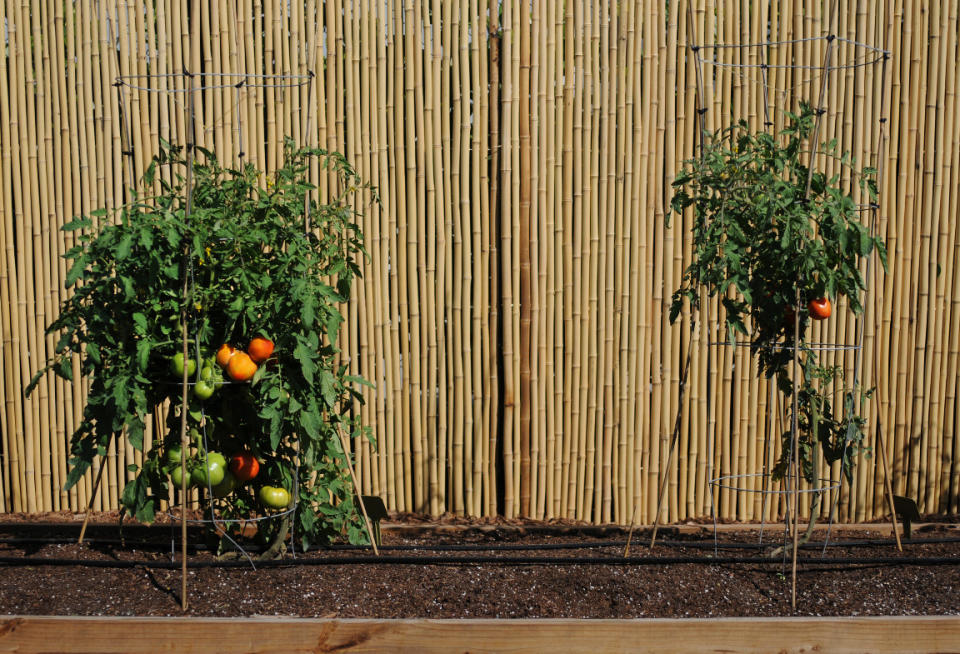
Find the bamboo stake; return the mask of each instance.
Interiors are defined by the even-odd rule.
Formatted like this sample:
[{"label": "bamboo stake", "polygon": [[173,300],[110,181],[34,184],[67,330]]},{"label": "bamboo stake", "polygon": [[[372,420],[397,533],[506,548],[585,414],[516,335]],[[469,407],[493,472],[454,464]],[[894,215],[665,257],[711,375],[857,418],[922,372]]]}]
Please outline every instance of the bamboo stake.
[{"label": "bamboo stake", "polygon": [[[657,500],[657,507],[654,514],[654,523],[650,547],[654,547],[658,530],[663,497],[669,474],[670,463],[680,432],[682,410],[678,401],[678,408],[674,424],[673,432],[667,454],[664,473],[661,477]],[[688,351],[681,375],[679,391],[681,401],[686,385],[693,350],[691,347]],[[624,556],[628,556],[630,539],[632,534],[633,524],[631,524]],[[696,324],[693,331],[697,330]]]},{"label": "bamboo stake", "polygon": [[[187,139],[185,184],[187,193],[185,212],[185,221],[189,221],[192,211],[193,196],[192,173],[194,159],[195,111],[195,90],[193,77],[187,75],[184,81],[188,89],[187,96]],[[186,467],[187,456],[182,456],[181,461],[180,514],[181,560],[181,609],[185,612],[188,606],[187,585],[187,501],[188,475]],[[186,308],[189,296],[189,276],[187,271],[189,251],[189,245],[185,244],[183,250],[181,299],[182,303],[180,312],[182,353],[184,362],[189,359],[188,348],[188,316]],[[187,428],[188,385],[189,380],[187,366],[184,367],[181,383],[180,426],[180,437],[181,450],[184,454],[189,451],[190,445]]]},{"label": "bamboo stake", "polygon": [[797,558],[799,515],[799,489],[801,481],[801,472],[799,462],[798,421],[798,383],[800,372],[798,357],[799,348],[800,296],[797,290],[794,302],[794,333],[792,353],[792,376],[791,443],[794,477],[792,492],[792,509],[790,513],[792,532],[791,579],[791,607],[796,610]]},{"label": "bamboo stake", "polygon": [[[102,463],[96,475],[93,487],[91,492],[91,496],[86,509],[84,519],[77,542],[82,545],[85,533],[92,511],[95,500],[99,489],[103,471],[105,466]],[[113,440],[113,435],[111,435],[111,440]]]}]

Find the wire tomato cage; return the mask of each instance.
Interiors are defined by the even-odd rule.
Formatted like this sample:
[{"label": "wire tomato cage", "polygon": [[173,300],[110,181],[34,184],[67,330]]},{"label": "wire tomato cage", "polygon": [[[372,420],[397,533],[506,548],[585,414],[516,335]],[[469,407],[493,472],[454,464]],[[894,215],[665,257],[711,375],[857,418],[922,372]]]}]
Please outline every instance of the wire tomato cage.
[{"label": "wire tomato cage", "polygon": [[[831,91],[831,78],[839,72],[849,84],[851,76],[857,76],[859,92],[874,99],[869,118],[877,121],[874,156],[877,188],[882,188],[887,114],[886,71],[890,52],[834,32],[806,38],[740,43],[697,43],[692,3],[688,3],[688,52],[695,77],[695,134],[700,134],[698,151],[702,157],[712,129],[745,120],[747,125],[761,125],[772,137],[783,128],[786,114],[773,109],[794,106],[805,93],[815,98],[813,130],[810,138],[807,189],[808,195],[817,157],[830,153],[819,149],[818,140],[831,101],[838,95]],[[771,401],[768,410],[771,421],[764,444],[764,458],[762,471],[714,470],[719,428],[707,437],[707,478],[716,547],[717,539],[717,495],[721,491],[762,494],[761,520],[766,520],[768,496],[775,496],[784,503],[784,545],[793,524],[793,601],[795,606],[796,578],[796,544],[800,494],[834,494],[827,539],[841,492],[842,475],[837,479],[824,479],[822,484],[802,489],[800,465],[793,460],[781,478],[782,488],[770,488],[772,472],[767,465],[773,435]],[[701,310],[690,310],[691,336],[686,358],[680,374],[678,407],[664,470],[659,486],[651,547],[655,544],[673,454],[680,434],[684,394],[693,351],[707,347],[708,386],[712,378],[708,369],[718,364],[708,352],[721,346],[792,354],[795,367],[799,351],[853,354],[853,389],[858,388],[861,372],[865,316],[856,321],[854,342],[825,341],[794,344],[788,341],[761,343],[744,340],[716,338],[724,332],[721,322],[711,318],[709,300]],[[853,212],[869,212],[869,235],[876,234],[879,201],[854,198]],[[856,118],[866,124],[864,104],[858,99],[856,106],[837,106],[834,112],[857,111]],[[863,296],[868,297],[873,255],[866,257]],[[796,421],[791,419],[789,447],[795,452],[798,446]],[[833,0],[825,24],[830,31],[835,24],[837,2]],[[710,417],[711,403],[707,402],[707,426],[718,422]],[[737,357],[729,356],[731,367],[737,366]],[[849,438],[844,442],[844,458],[850,446]],[[888,479],[887,489],[892,511],[892,498]],[[868,72],[872,76],[869,85],[864,81]],[[762,488],[756,488],[756,479],[762,479]],[[760,538],[762,542],[764,526],[761,522]],[[771,396],[776,384],[769,383]],[[629,538],[624,554],[629,554]]]},{"label": "wire tomato cage", "polygon": [[[290,93],[302,93],[308,107],[312,100],[314,74],[312,70],[303,74],[264,74],[202,71],[194,72],[185,69],[180,72],[122,75],[116,76],[113,85],[117,90],[125,188],[132,188],[137,179],[137,163],[146,166],[159,145],[184,143],[186,159],[186,191],[185,222],[190,223],[193,206],[192,169],[197,148],[217,144],[227,151],[226,159],[234,159],[241,163],[249,158],[247,150],[252,144],[245,141],[246,126],[263,119],[264,103]],[[188,523],[212,525],[215,532],[226,539],[255,568],[254,558],[230,534],[230,528],[239,523],[242,532],[246,525],[290,517],[298,510],[300,459],[295,456],[291,505],[285,510],[238,519],[220,517],[210,475],[205,475],[208,517],[201,519],[187,519],[187,493],[180,492],[179,520],[181,524],[182,558],[186,561],[186,527]],[[182,265],[182,318],[188,318],[194,312],[188,301],[189,289],[196,285],[193,262],[185,253]],[[168,379],[156,382],[182,387],[181,447],[189,447],[186,431],[186,402],[189,392],[199,382],[188,380],[175,382]],[[144,141],[142,125],[138,139],[133,136],[133,126],[139,109],[141,122],[160,116],[160,129],[150,129],[152,145]],[[205,405],[200,401],[200,424],[204,453],[203,465],[209,465],[209,445]],[[312,111],[302,111],[298,132],[307,137],[311,134]],[[188,341],[184,325],[183,353],[192,345],[198,361],[202,360],[198,343]],[[296,556],[295,536],[296,520],[292,518],[288,552]],[[309,233],[309,195],[305,203],[305,233]],[[216,381],[217,385],[247,383],[223,379]],[[138,158],[137,145],[147,150]],[[263,157],[264,147],[253,147]],[[172,510],[167,510],[168,517],[177,518]],[[174,548],[171,533],[171,555]]]}]

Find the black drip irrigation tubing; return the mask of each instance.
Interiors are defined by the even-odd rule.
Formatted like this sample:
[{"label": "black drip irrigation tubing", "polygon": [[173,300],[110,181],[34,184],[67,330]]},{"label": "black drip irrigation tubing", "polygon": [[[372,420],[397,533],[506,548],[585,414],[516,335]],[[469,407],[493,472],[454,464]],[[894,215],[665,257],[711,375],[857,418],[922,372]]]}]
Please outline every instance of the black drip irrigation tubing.
[{"label": "black drip irrigation tubing", "polygon": [[[470,544],[408,545],[380,546],[381,551],[400,551],[423,550],[446,551],[492,551],[537,550],[588,549],[607,547],[625,547],[627,540],[606,541],[535,544],[519,544],[501,543],[488,545]],[[675,547],[697,549],[765,549],[777,546],[776,540],[763,543],[717,543],[702,541],[680,541],[658,540],[657,545],[668,547]],[[841,541],[829,541],[827,548],[842,547],[867,547],[896,546],[896,540],[879,539],[875,540]],[[901,539],[902,544],[907,545],[943,544],[960,542],[960,537],[950,538],[920,539]],[[368,549],[368,546],[356,545],[333,545],[323,549],[350,551]],[[801,549],[823,549],[824,542],[810,542],[797,545]],[[634,540],[633,547],[648,548],[645,542]]]},{"label": "black drip irrigation tubing", "polygon": [[[782,560],[763,557],[691,557],[521,557],[517,556],[497,557],[455,556],[368,556],[305,558],[258,561],[257,567],[288,567],[354,565],[471,565],[490,564],[500,566],[564,566],[587,565],[622,566],[646,566],[688,564],[711,565],[736,564],[782,564]],[[114,568],[179,569],[183,563],[178,561],[86,560],[59,558],[0,557],[0,566],[22,567],[63,566]],[[960,565],[960,557],[846,557],[812,558],[803,557],[797,560],[798,564],[822,566],[860,565],[879,566],[921,566]],[[250,567],[246,560],[200,561],[188,562],[188,569]]]},{"label": "black drip irrigation tubing", "polygon": [[[529,544],[509,543],[479,544],[424,544],[380,545],[379,550],[386,551],[520,551],[582,549],[596,549],[606,547],[625,547],[626,539],[601,541]],[[679,541],[661,540],[656,543],[664,547],[674,547],[696,549],[764,549],[776,546],[777,542],[772,540],[765,543],[716,543],[705,541]],[[91,545],[118,545],[132,549],[168,548],[170,540],[136,541],[129,539],[109,539],[87,538],[83,543]],[[13,545],[28,545],[69,544],[76,543],[75,539],[27,537],[23,538],[0,538],[0,544]],[[894,539],[874,539],[870,540],[830,541],[826,548],[896,546]],[[960,542],[960,536],[924,539],[901,539],[903,545],[947,544]],[[359,551],[368,550],[370,546],[336,544],[317,549],[331,551]],[[797,545],[801,549],[824,549],[824,542],[809,542]],[[205,551],[209,549],[205,544],[194,544],[189,546],[196,551]],[[646,548],[647,544],[642,541],[635,541],[634,547]],[[259,550],[254,547],[247,549],[253,553]]]}]

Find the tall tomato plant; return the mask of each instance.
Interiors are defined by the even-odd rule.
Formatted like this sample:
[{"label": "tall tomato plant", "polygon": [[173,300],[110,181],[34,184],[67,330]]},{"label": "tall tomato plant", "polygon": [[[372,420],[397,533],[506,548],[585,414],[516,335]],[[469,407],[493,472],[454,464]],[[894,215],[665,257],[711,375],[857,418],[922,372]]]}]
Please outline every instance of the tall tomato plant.
[{"label": "tall tomato plant", "polygon": [[[862,314],[861,294],[865,287],[858,264],[876,248],[885,268],[886,256],[883,244],[860,222],[854,198],[843,190],[840,173],[830,177],[820,170],[810,171],[803,162],[810,159],[809,142],[814,127],[815,111],[805,103],[798,114],[788,113],[789,125],[778,135],[751,132],[743,121],[714,133],[703,147],[702,157],[687,161],[675,179],[672,209],[679,213],[693,209],[693,260],[684,273],[681,287],[674,293],[670,317],[675,322],[687,300],[693,308],[699,307],[701,288],[722,302],[729,341],[734,342],[738,333],[749,339],[752,354],[757,358],[759,373],[775,379],[778,389],[790,399],[794,390],[789,365],[793,358],[794,315],[800,318],[799,349],[800,367],[797,418],[801,464],[805,478],[812,483],[816,477],[816,452],[820,447],[828,464],[842,459],[843,472],[851,478],[854,454],[862,442],[864,422],[855,412],[856,388],[833,389],[844,394],[843,411],[833,411],[830,385],[841,377],[842,370],[821,364],[807,337],[810,300],[845,297],[853,313]],[[869,167],[857,172],[849,154],[837,154],[835,141],[822,146],[820,152],[830,156],[857,181],[871,202],[876,200],[875,171]],[[773,472],[776,477],[784,476],[791,456],[791,432],[782,433],[782,455]]]},{"label": "tall tomato plant", "polygon": [[[207,452],[251,453],[261,461],[259,477],[217,494],[222,516],[239,518],[263,510],[256,493],[266,485],[299,492],[295,523],[305,546],[344,533],[355,543],[366,538],[355,510],[340,435],[359,436],[366,433],[350,409],[364,380],[349,376],[337,357],[338,332],[344,319],[338,307],[349,299],[353,279],[361,274],[356,259],[364,254],[362,236],[349,202],[362,185],[344,157],[316,149],[297,149],[287,140],[282,167],[267,179],[251,164],[235,170],[221,166],[212,153],[200,148],[192,170],[193,205],[187,216],[186,161],[183,150],[166,144],[145,173],[142,185],[115,214],[102,210],[70,222],[63,229],[79,231],[78,244],[65,255],[73,262],[65,283],[74,290],[47,331],[59,334],[54,356],[35,377],[33,384],[48,370],[72,380],[72,358],[78,354],[81,374],[91,380],[82,422],[72,436],[68,488],[77,482],[98,455],[105,455],[110,439],[123,433],[136,450],[143,450],[146,419],[156,406],[169,402],[167,435],[153,444],[122,493],[122,503],[136,518],[150,522],[169,492],[170,462],[179,460],[180,416],[185,409],[191,434],[190,467],[203,466]],[[261,334],[275,341],[275,352],[247,383],[230,382],[212,362],[224,342],[241,348]],[[305,178],[313,160],[338,178],[338,194],[311,208],[312,231],[304,231],[305,196],[312,187]],[[200,361],[191,379],[193,391],[186,407],[182,406],[180,378],[170,373],[170,361],[182,348],[182,316],[186,316],[190,354]],[[182,281],[185,274],[189,291],[183,298]],[[279,529],[261,522],[265,534]]]}]

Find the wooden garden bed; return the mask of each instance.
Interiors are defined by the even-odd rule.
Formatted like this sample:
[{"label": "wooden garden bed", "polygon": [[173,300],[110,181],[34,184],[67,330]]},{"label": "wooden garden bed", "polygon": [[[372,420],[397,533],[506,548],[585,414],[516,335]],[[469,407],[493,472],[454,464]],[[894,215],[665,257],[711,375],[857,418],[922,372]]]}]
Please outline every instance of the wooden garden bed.
[{"label": "wooden garden bed", "polygon": [[598,654],[606,652],[652,652],[701,654],[707,652],[872,652],[876,653],[945,652],[960,650],[960,617],[759,618],[612,620],[413,620],[249,618],[241,619],[193,618],[31,617],[0,617],[0,651],[27,654],[55,651],[145,654],[159,651],[196,652],[224,651],[237,652],[415,652],[422,654],[459,651],[503,653],[545,651]]},{"label": "wooden garden bed", "polygon": [[121,543],[116,523],[101,515],[89,529],[85,545],[74,543],[80,524],[17,515],[0,524],[0,652],[335,652],[626,652],[960,652],[960,528],[954,524],[915,525],[914,537],[898,553],[887,525],[834,528],[829,549],[802,549],[797,611],[790,609],[790,585],[781,559],[763,561],[782,536],[782,525],[768,526],[762,545],[756,527],[728,526],[721,530],[715,552],[712,526],[665,527],[654,550],[648,547],[648,531],[639,531],[624,561],[625,531],[615,527],[448,520],[441,524],[411,521],[385,526],[381,559],[365,549],[336,548],[310,551],[272,564],[221,566],[203,546],[199,531],[193,530],[187,613],[180,610],[180,569],[169,557],[178,528],[125,525]]}]

